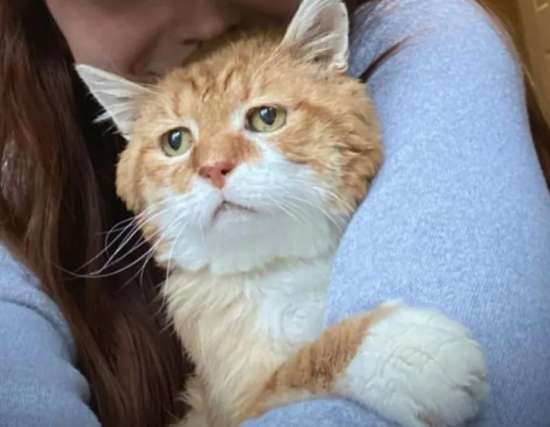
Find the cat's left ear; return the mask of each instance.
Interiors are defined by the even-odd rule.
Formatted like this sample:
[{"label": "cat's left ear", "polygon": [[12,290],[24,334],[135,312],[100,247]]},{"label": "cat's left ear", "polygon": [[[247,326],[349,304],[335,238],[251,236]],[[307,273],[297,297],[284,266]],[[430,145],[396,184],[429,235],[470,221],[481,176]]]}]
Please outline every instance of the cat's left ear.
[{"label": "cat's left ear", "polygon": [[97,121],[112,119],[120,132],[127,140],[136,119],[137,108],[137,101],[144,95],[148,93],[147,88],[115,74],[96,68],[92,66],[79,64],[75,67],[77,72],[81,78],[86,84],[91,92],[105,110],[105,113],[99,116]]},{"label": "cat's left ear", "polygon": [[349,22],[347,8],[341,0],[303,0],[289,26],[281,44],[281,47],[290,49],[306,61],[325,64],[329,69],[344,73],[348,68]]}]

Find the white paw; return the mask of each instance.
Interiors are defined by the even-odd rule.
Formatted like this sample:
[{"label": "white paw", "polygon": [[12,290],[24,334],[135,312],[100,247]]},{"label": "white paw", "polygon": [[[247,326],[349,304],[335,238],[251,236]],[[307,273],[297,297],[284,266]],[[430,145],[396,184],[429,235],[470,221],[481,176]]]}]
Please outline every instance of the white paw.
[{"label": "white paw", "polygon": [[434,310],[418,309],[398,305],[393,313],[371,327],[356,356],[337,382],[338,391],[358,400],[387,418],[406,426],[416,427],[437,426],[459,426],[477,414],[486,391],[486,368],[482,351],[467,329]]}]

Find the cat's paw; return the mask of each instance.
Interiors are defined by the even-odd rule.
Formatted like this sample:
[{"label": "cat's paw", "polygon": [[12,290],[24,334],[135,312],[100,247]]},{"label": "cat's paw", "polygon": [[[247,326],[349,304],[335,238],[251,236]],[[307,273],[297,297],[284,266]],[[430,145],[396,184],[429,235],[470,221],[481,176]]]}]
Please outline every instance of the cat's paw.
[{"label": "cat's paw", "polygon": [[370,327],[355,357],[338,380],[337,387],[341,393],[358,400],[388,418],[405,426],[417,427],[436,426],[459,426],[476,415],[486,391],[486,365],[480,347],[466,328],[434,310],[416,309],[396,304],[391,313]]}]

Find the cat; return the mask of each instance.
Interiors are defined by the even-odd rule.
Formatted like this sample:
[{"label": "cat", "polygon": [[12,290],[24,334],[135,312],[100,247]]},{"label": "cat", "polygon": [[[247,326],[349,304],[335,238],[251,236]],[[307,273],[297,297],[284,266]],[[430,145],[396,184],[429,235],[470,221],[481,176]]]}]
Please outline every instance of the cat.
[{"label": "cat", "polygon": [[391,301],[323,330],[331,263],[344,228],[382,164],[382,143],[375,111],[363,84],[347,75],[349,19],[341,0],[303,0],[288,27],[237,32],[213,43],[189,62],[153,84],[144,85],[86,65],[76,65],[79,74],[106,111],[100,119],[111,119],[128,141],[117,166],[117,192],[136,217],[144,237],[151,243],[156,262],[168,271],[162,290],[170,320],[197,369],[184,394],[192,410],[177,426],[204,427],[232,427],[282,404],[329,395],[348,397],[404,426],[458,426],[477,414],[486,389],[484,354],[467,329],[435,310],[411,307]]}]

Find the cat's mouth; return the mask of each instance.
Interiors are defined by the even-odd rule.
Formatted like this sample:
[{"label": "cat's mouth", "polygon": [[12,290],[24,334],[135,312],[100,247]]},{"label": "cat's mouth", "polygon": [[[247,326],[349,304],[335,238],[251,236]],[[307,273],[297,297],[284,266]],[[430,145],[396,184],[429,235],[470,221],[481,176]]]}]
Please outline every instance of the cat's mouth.
[{"label": "cat's mouth", "polygon": [[225,200],[215,209],[213,216],[213,221],[215,221],[224,215],[233,213],[240,214],[249,214],[258,213],[254,209],[244,206]]}]

